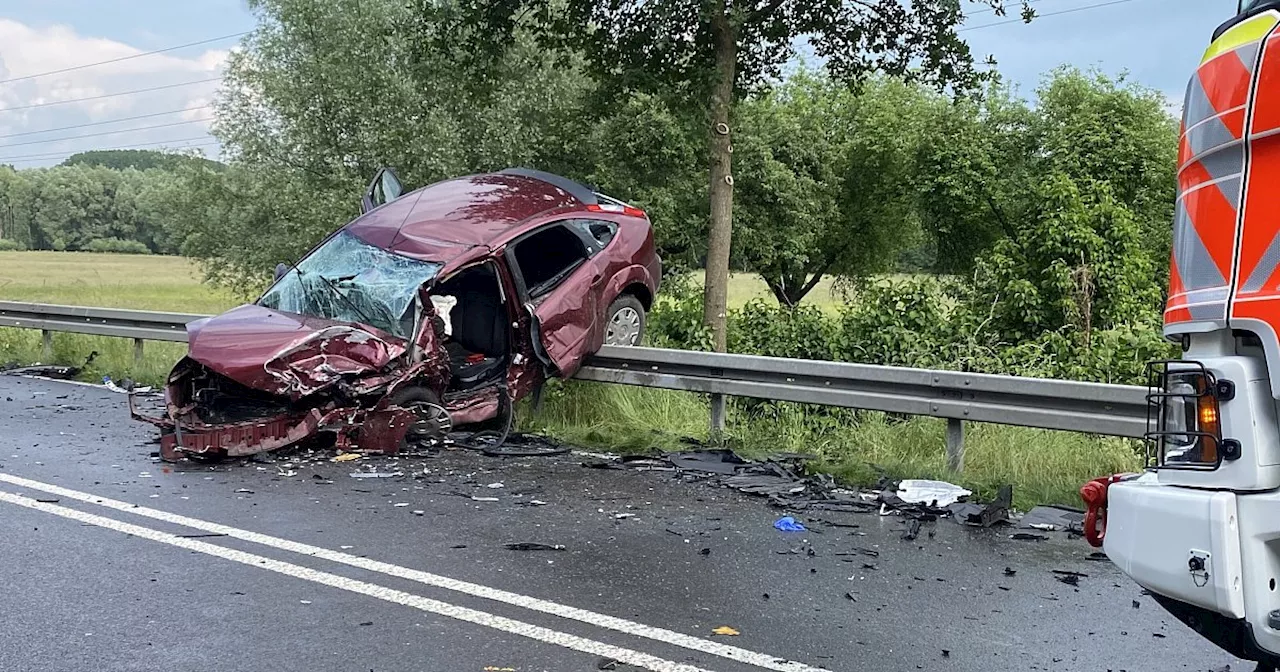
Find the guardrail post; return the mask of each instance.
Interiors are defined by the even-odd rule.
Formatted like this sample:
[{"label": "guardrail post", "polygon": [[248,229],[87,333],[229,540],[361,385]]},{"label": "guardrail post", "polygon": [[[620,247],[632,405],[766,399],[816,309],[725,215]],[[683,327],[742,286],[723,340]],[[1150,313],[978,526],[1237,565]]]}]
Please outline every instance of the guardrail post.
[{"label": "guardrail post", "polygon": [[726,424],[726,401],[724,395],[720,394],[710,394],[710,431],[713,442],[718,442],[725,430]]},{"label": "guardrail post", "polygon": [[964,443],[964,426],[963,421],[957,418],[948,418],[947,422],[946,435],[947,467],[951,472],[959,473],[963,471],[965,450]]},{"label": "guardrail post", "polygon": [[45,329],[41,330],[42,338],[42,359],[47,363],[52,357],[53,348],[52,339],[52,331]]},{"label": "guardrail post", "polygon": [[135,366],[140,366],[144,357],[144,339],[140,338],[133,338],[134,348],[134,362]]}]

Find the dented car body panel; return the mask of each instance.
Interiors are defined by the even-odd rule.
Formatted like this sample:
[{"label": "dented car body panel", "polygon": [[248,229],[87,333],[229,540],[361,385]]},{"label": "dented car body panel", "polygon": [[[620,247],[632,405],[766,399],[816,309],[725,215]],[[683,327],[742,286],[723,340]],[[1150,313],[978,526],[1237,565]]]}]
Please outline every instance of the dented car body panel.
[{"label": "dented car body panel", "polygon": [[230,457],[278,449],[324,435],[344,449],[392,453],[443,428],[500,420],[509,425],[512,403],[536,390],[550,376],[572,377],[586,357],[602,347],[610,305],[623,294],[634,295],[647,310],[657,290],[661,269],[645,213],[560,177],[523,169],[447,180],[401,195],[397,180],[381,171],[362,202],[365,213],[321,242],[294,267],[278,267],[276,280],[257,302],[188,325],[189,352],[168,377],[163,414],[146,413],[131,406],[134,417],[162,428],[161,457]]}]

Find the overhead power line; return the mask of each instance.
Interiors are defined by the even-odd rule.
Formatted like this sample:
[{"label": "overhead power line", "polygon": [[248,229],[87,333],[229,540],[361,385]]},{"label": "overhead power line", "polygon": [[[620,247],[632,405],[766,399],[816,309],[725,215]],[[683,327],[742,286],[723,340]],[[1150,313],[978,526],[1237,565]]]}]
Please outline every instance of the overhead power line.
[{"label": "overhead power line", "polygon": [[164,112],[160,112],[113,119],[96,122],[32,131],[0,135],[0,139],[25,136],[96,126],[167,115],[191,111],[198,111],[213,108],[212,104]]},{"label": "overhead power line", "polygon": [[223,77],[216,77],[206,79],[134,90],[66,100],[46,102],[0,109],[1,112],[15,111],[94,100],[130,95],[160,90],[176,88],[211,82],[220,81]]},{"label": "overhead power line", "polygon": [[245,36],[249,31],[245,31],[170,47],[97,62],[90,63],[13,78],[0,80],[0,84],[4,84],[21,81],[93,67],[177,50],[190,47]]},{"label": "overhead power line", "polygon": [[0,163],[18,160],[30,159],[32,160],[53,158],[92,151],[109,151],[170,144],[202,140],[208,142],[204,144],[216,144],[216,140],[207,135],[195,137],[143,143],[138,143],[125,146],[101,148],[93,148],[75,151],[70,154],[64,152],[2,157],[0,157]]},{"label": "overhead power line", "polygon": [[[81,153],[96,151],[114,151],[135,149],[145,145],[129,145],[116,147],[100,148],[67,153],[67,152],[44,155],[26,159],[0,160],[0,165],[30,163],[41,161],[61,161]],[[163,149],[182,150],[215,147],[220,143],[214,141],[200,143],[188,144],[162,148]]]},{"label": "overhead power line", "polygon": [[178,126],[212,121],[212,117],[193,120],[188,120],[170,123],[100,132],[80,135],[21,142],[0,145],[0,150],[11,147],[42,144],[58,142],[72,141],[84,138],[96,137]]},{"label": "overhead power line", "polygon": [[[1135,0],[1112,0],[1112,1],[1041,14],[1037,14],[1035,19],[1039,19],[1083,11],[1102,8],[1127,3]],[[1017,23],[1026,23],[1021,19],[1015,19],[959,28],[955,32],[962,32],[992,27]]]}]

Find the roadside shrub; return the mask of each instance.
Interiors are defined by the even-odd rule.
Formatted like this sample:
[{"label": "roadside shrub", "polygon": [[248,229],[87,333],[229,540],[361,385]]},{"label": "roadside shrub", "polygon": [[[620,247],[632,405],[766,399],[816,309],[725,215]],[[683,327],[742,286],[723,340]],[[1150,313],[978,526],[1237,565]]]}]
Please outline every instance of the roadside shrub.
[{"label": "roadside shrub", "polygon": [[647,317],[645,344],[654,347],[712,351],[711,332],[703,322],[703,303],[701,287],[688,278],[687,274],[672,272],[664,275],[661,291],[655,304]]},{"label": "roadside shrub", "polygon": [[0,251],[20,251],[25,250],[25,246],[16,241],[0,238]]},{"label": "roadside shrub", "polygon": [[151,254],[150,249],[143,243],[138,241],[115,238],[103,238],[93,240],[86,244],[83,249],[90,252],[103,253],[136,254]]},{"label": "roadside shrub", "polygon": [[[729,351],[744,354],[825,360],[1125,384],[1145,384],[1145,362],[1176,356],[1176,347],[1163,340],[1159,327],[1148,319],[1120,323],[1093,330],[1086,339],[1072,324],[1014,342],[996,328],[1002,306],[986,306],[982,297],[970,287],[946,278],[924,277],[893,281],[879,280],[856,288],[849,302],[834,315],[804,304],[790,309],[759,298],[729,313]],[[657,347],[710,350],[709,334],[703,325],[701,289],[676,282],[674,288],[664,287],[663,296],[649,316],[648,344]],[[760,403],[742,404],[756,416],[764,410]]]}]

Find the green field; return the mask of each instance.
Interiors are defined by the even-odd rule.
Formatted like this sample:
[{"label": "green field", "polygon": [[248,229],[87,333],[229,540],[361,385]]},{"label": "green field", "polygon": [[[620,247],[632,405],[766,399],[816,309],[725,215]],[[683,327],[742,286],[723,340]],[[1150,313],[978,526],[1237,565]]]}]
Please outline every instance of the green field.
[{"label": "green field", "polygon": [[[966,470],[963,475],[949,474],[945,466],[945,422],[928,418],[894,419],[878,413],[857,413],[783,405],[762,408],[731,407],[728,437],[731,446],[751,456],[783,451],[811,453],[819,457],[820,468],[860,484],[875,483],[881,476],[943,478],[989,495],[1003,483],[1014,483],[1016,502],[1023,507],[1038,503],[1078,504],[1077,489],[1086,479],[1139,467],[1133,442],[1077,434],[992,425],[968,424]],[[233,296],[201,284],[198,268],[189,260],[173,257],[46,252],[0,252],[0,299],[213,314],[239,303]],[[554,385],[540,414],[521,413],[522,426],[589,447],[630,452],[681,447],[683,438],[706,439],[707,408],[705,398],[694,394],[588,383]],[[81,377],[90,380],[130,377],[143,383],[158,384],[184,351],[184,345],[148,342],[144,362],[135,366],[130,340],[56,333],[51,361],[62,364],[82,364],[91,352],[99,353]],[[0,364],[43,361],[39,331],[0,328]],[[730,302],[734,307],[756,297],[772,296],[760,279],[740,273],[731,281]],[[828,309],[840,302],[827,280],[805,300]]]}]

